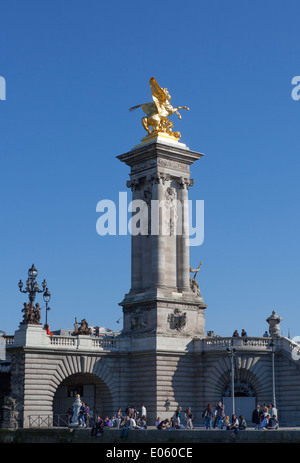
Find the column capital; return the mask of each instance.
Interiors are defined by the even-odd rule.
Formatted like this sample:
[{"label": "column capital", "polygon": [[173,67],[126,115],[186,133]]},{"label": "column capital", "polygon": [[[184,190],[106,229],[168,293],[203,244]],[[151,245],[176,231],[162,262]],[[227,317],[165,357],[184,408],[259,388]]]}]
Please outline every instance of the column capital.
[{"label": "column capital", "polygon": [[140,179],[132,179],[126,182],[127,189],[128,188],[132,189],[130,190],[132,191],[140,189]]},{"label": "column capital", "polygon": [[178,186],[179,189],[189,189],[189,187],[194,185],[194,180],[189,178],[181,177],[177,179],[176,179]]},{"label": "column capital", "polygon": [[147,177],[147,180],[153,184],[162,184],[164,185],[166,181],[170,179],[170,175],[169,174],[165,174],[161,172],[158,171],[157,173],[149,175],[149,177]]}]

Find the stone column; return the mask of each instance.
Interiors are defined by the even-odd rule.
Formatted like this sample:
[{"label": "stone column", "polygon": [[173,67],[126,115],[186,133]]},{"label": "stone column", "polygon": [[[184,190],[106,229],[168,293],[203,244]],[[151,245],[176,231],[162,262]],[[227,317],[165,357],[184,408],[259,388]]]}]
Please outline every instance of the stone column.
[{"label": "stone column", "polygon": [[177,277],[178,291],[190,292],[190,274],[189,269],[190,265],[189,250],[189,221],[188,198],[188,189],[190,184],[190,180],[186,178],[181,178],[177,180],[178,186],[178,198],[181,203],[182,209],[182,213],[181,228],[180,233],[177,238],[178,247],[177,264]]},{"label": "stone column", "polygon": [[151,177],[152,183],[152,201],[151,208],[151,237],[152,271],[152,284],[154,288],[165,287],[165,240],[163,235],[162,222],[164,191],[164,185],[165,177],[158,173]]},{"label": "stone column", "polygon": [[[141,235],[135,235],[131,234],[131,291],[135,292],[141,289],[142,283],[142,239]],[[126,183],[127,187],[131,189],[132,193],[132,201],[139,199],[139,180],[133,179]]]}]

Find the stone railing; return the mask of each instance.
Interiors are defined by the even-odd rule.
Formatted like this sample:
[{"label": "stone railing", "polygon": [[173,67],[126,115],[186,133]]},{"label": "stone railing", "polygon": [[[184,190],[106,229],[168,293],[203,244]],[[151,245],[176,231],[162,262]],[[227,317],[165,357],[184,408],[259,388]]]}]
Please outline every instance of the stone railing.
[{"label": "stone railing", "polygon": [[[33,346],[38,345],[44,348],[53,348],[69,350],[72,349],[101,350],[112,350],[117,349],[117,337],[99,337],[101,338],[85,335],[76,336],[54,335],[47,335],[45,331],[41,330],[42,337],[31,338],[29,343],[25,338],[21,345]],[[10,347],[19,347],[21,342],[15,342],[15,336],[4,336],[5,343],[5,347],[8,353]]]},{"label": "stone railing", "polygon": [[6,347],[11,346],[15,345],[14,344],[14,336],[12,335],[6,335],[2,337],[4,338]]},{"label": "stone railing", "polygon": [[195,350],[205,351],[218,350],[222,350],[233,347],[244,350],[251,349],[264,350],[269,349],[270,342],[271,338],[265,337],[207,337],[209,338],[197,339],[194,340],[195,346]]},{"label": "stone railing", "polygon": [[54,335],[49,337],[51,347],[55,346],[63,348],[73,348],[80,349],[85,348],[89,350],[101,350],[106,349],[110,350],[112,349],[116,349],[117,345],[116,339],[112,338],[97,338],[89,336],[64,336]]},{"label": "stone railing", "polygon": [[106,348],[110,349],[114,349],[118,346],[117,345],[116,339],[112,339],[98,338],[94,338],[92,339],[93,343],[93,347],[97,348],[99,347],[104,349]]},{"label": "stone railing", "polygon": [[277,349],[281,349],[291,356],[293,360],[298,362],[300,359],[300,344],[292,340],[281,335],[280,335],[276,337],[275,351]]},{"label": "stone railing", "polygon": [[49,337],[50,343],[50,345],[54,346],[67,347],[77,347],[77,341],[75,337],[70,337],[64,336],[54,335]]}]

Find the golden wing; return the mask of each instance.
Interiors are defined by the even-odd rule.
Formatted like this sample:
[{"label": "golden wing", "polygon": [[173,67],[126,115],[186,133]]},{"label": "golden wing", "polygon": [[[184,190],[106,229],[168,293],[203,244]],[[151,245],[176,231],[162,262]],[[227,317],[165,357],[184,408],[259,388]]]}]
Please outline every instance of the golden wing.
[{"label": "golden wing", "polygon": [[153,77],[150,78],[150,83],[152,95],[155,102],[158,100],[158,103],[161,105],[165,103],[167,99],[167,97],[163,90],[162,89],[158,84],[155,78]]},{"label": "golden wing", "polygon": [[132,111],[136,109],[141,107],[143,109],[144,113],[148,115],[155,111],[156,109],[156,104],[152,102],[148,102],[150,103],[141,104],[130,108],[129,111]]}]

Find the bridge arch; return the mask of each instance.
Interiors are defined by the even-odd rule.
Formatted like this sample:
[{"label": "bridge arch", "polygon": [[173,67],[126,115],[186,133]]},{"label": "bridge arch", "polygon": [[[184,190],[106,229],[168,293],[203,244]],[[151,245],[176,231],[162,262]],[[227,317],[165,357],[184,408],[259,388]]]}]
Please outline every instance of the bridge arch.
[{"label": "bridge arch", "polygon": [[53,414],[66,415],[68,411],[72,415],[72,408],[76,395],[79,394],[82,401],[89,406],[92,413],[92,416],[99,413],[101,417],[110,416],[113,414],[113,401],[111,393],[106,383],[96,375],[92,373],[76,373],[67,377],[61,382],[57,388],[53,398]]},{"label": "bridge arch", "polygon": [[77,355],[66,355],[58,362],[56,370],[53,376],[55,383],[55,387],[53,390],[53,414],[65,414],[67,410],[72,408],[75,396],[79,393],[83,402],[87,403],[95,412],[104,415],[112,415],[116,406],[113,399],[116,398],[116,383],[114,380],[114,372],[107,362],[105,357]]}]

